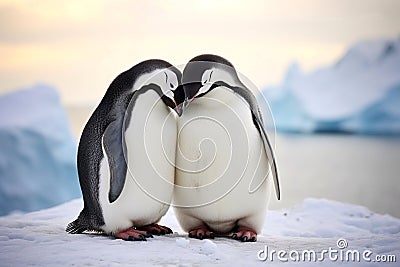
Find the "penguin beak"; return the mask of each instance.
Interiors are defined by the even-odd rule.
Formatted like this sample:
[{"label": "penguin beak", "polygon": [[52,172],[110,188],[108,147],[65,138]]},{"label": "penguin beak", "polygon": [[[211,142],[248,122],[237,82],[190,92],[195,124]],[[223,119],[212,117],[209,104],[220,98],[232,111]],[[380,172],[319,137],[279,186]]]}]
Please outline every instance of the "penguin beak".
[{"label": "penguin beak", "polygon": [[185,95],[184,90],[182,85],[179,85],[175,91],[174,89],[174,102],[175,106],[174,109],[177,113],[179,117],[181,116],[183,112],[185,99]]},{"label": "penguin beak", "polygon": [[185,91],[187,99],[186,98],[187,105],[190,104],[199,93],[199,91],[202,86],[203,85],[199,82],[191,82],[185,84]]},{"label": "penguin beak", "polygon": [[180,104],[175,106],[174,110],[176,111],[179,117],[182,115],[183,111],[183,103]]}]

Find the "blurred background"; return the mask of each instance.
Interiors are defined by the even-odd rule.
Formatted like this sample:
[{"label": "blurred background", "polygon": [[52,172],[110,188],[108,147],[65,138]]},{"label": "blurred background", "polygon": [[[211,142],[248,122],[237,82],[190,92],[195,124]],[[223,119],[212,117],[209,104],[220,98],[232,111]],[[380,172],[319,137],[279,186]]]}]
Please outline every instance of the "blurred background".
[{"label": "blurred background", "polygon": [[373,211],[400,217],[399,201],[400,145],[400,21],[400,1],[391,0],[339,0],[259,1],[219,0],[185,1],[181,0],[149,1],[66,1],[0,0],[0,199],[2,203],[0,214],[7,214],[16,210],[27,211],[51,206],[80,196],[75,167],[76,145],[84,125],[111,82],[118,74],[145,59],[160,58],[176,65],[183,64],[198,54],[213,53],[227,58],[260,89],[259,97],[265,97],[270,105],[277,129],[275,137],[276,151],[282,181],[282,200],[278,202],[271,196],[271,209],[291,207],[308,197],[327,198],[366,206]]}]

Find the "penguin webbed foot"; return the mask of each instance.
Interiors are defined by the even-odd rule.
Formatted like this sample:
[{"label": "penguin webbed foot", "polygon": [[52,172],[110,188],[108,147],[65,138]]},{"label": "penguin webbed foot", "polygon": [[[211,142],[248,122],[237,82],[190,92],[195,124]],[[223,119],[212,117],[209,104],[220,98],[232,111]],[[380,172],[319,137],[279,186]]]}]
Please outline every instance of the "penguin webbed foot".
[{"label": "penguin webbed foot", "polygon": [[118,232],[113,236],[117,239],[121,239],[127,241],[147,241],[146,237],[147,238],[153,238],[153,236],[149,233],[145,231],[138,230],[133,228],[128,228],[128,229]]},{"label": "penguin webbed foot", "polygon": [[135,228],[138,230],[144,231],[148,233],[150,233],[154,235],[162,235],[171,234],[174,232],[168,227],[164,226],[155,223],[147,225],[140,227]]},{"label": "penguin webbed foot", "polygon": [[203,225],[200,226],[190,231],[188,236],[191,238],[194,238],[202,240],[203,239],[214,239],[215,235],[212,231],[209,230],[207,226]]},{"label": "penguin webbed foot", "polygon": [[256,242],[257,240],[257,234],[253,229],[246,227],[240,226],[238,227],[237,227],[231,237],[236,240],[238,240],[244,242]]}]

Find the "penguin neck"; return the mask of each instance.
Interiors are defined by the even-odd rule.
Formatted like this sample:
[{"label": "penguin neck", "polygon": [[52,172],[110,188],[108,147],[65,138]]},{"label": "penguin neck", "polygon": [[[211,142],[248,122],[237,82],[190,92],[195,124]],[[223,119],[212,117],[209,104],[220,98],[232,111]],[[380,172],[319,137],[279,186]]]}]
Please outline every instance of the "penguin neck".
[{"label": "penguin neck", "polygon": [[157,85],[153,83],[152,83],[142,87],[135,91],[131,100],[130,101],[130,105],[135,105],[135,103],[138,98],[139,97],[144,94],[151,90],[152,90],[157,93],[160,98],[160,100],[163,94],[161,89],[160,86]]},{"label": "penguin neck", "polygon": [[[141,104],[138,102],[144,99],[148,100],[151,99],[151,103],[146,103],[146,105],[151,105],[147,108],[151,109],[156,108],[165,108],[166,111],[170,111],[169,109],[161,99],[162,93],[161,89],[158,85],[154,84],[148,84],[135,91],[131,99],[126,111],[126,119],[127,123],[125,127],[126,128],[128,127],[131,119],[132,110],[136,105]],[[138,101],[138,98],[142,98],[139,101]],[[149,95],[149,98],[147,98],[147,95]]]},{"label": "penguin neck", "polygon": [[[237,85],[231,85],[226,83],[222,81],[216,81],[207,92],[200,95],[192,103],[201,102],[202,99],[211,98],[215,98],[223,100],[224,102],[229,101],[230,97],[234,97],[234,98],[238,97],[242,99],[244,101],[250,106],[251,101],[253,96],[251,92],[242,84],[235,86]],[[233,94],[230,95],[225,94],[227,91]]]},{"label": "penguin neck", "polygon": [[138,96],[147,92],[150,90],[153,90],[159,95],[160,99],[163,95],[163,93],[160,86],[156,85],[158,84],[151,83],[151,84],[146,85],[142,87],[135,91],[135,96],[137,93],[137,97]]}]

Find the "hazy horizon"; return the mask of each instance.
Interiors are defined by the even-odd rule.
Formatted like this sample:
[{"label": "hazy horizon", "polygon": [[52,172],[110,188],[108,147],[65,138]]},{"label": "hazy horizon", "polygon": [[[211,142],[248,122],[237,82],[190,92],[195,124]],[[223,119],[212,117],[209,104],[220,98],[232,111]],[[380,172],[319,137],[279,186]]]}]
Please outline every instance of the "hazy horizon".
[{"label": "hazy horizon", "polygon": [[70,1],[66,2],[21,0],[17,1],[0,0],[0,80],[1,84],[0,93],[31,86],[36,83],[47,83],[59,89],[64,105],[95,105],[103,95],[107,87],[118,74],[143,60],[150,58],[162,58],[175,65],[183,64],[196,55],[203,53],[215,53],[227,58],[258,87],[280,83],[289,64],[296,62],[306,71],[331,64],[341,56],[349,46],[360,41],[381,38],[393,38],[400,35],[400,1],[384,0],[347,1],[341,0],[320,1],[316,0],[303,1],[213,1],[209,0],[188,2],[180,0],[146,2],[138,1]]}]

